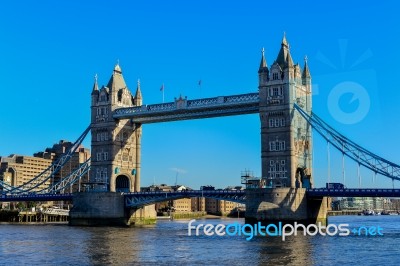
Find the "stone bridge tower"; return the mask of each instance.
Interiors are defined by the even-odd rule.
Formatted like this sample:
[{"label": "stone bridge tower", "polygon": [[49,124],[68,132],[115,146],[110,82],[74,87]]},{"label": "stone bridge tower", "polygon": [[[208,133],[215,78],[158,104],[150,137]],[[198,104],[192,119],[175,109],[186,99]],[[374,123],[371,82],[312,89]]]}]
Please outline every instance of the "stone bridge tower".
[{"label": "stone bridge tower", "polygon": [[263,50],[258,74],[259,78],[260,115],[261,125],[262,178],[260,186],[248,189],[246,193],[246,212],[245,216],[246,222],[250,224],[260,221],[265,224],[298,223],[305,225],[318,222],[325,224],[327,211],[329,205],[326,198],[307,198],[306,189],[312,187],[312,133],[310,125],[304,120],[294,107],[294,103],[310,114],[312,109],[311,86],[311,77],[306,58],[302,71],[299,64],[294,64],[285,35],[282,41],[280,50],[276,59],[269,68]]},{"label": "stone bridge tower", "polygon": [[312,148],[312,140],[311,129],[309,125],[293,107],[294,102],[307,112],[311,113],[312,104],[311,91],[311,76],[307,63],[307,59],[305,59],[303,70],[301,70],[299,64],[294,64],[289,48],[289,45],[284,35],[280,50],[276,59],[269,69],[267,63],[263,50],[258,74],[259,78],[260,111],[261,129],[262,169],[262,181],[263,187],[270,187],[274,188],[285,187],[298,188],[302,187],[306,188],[311,186]]},{"label": "stone bridge tower", "polygon": [[90,187],[96,190],[116,192],[134,192],[140,190],[140,166],[141,136],[142,130],[140,125],[132,124],[129,119],[123,120],[115,120],[112,116],[114,110],[118,108],[137,106],[142,105],[142,98],[139,80],[135,96],[131,94],[123,78],[121,67],[117,64],[114,68],[110,79],[107,85],[100,88],[99,90],[96,75],[91,97],[91,130],[92,138],[91,143],[92,153],[90,177]]}]

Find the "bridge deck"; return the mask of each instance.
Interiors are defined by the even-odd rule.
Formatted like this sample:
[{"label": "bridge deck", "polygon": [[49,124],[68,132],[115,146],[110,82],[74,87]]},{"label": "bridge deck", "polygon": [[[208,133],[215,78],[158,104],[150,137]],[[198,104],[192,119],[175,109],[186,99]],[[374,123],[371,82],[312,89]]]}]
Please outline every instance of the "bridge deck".
[{"label": "bridge deck", "polygon": [[[245,203],[246,195],[246,190],[188,190],[186,191],[164,192],[140,192],[124,193],[126,207],[136,207],[151,204],[158,202],[178,199],[183,198],[198,197],[213,198],[241,203]],[[378,188],[374,189],[370,188],[360,189],[355,189],[351,188],[341,189],[312,188],[314,189],[307,189],[306,193],[308,197],[322,197],[326,196],[333,197],[400,197],[400,189],[388,189]],[[55,201],[72,200],[73,194],[69,193],[65,194],[36,194],[33,193],[29,194],[1,195],[0,202],[29,201]]]}]

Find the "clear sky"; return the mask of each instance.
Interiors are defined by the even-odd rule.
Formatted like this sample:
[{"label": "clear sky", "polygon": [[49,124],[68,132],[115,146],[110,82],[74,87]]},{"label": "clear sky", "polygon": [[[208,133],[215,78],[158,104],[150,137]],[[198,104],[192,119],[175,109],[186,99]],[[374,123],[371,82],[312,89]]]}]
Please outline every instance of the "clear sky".
[{"label": "clear sky", "polygon": [[[362,4],[355,1],[335,1],[316,3],[312,1],[49,1],[0,1],[0,155],[6,156],[12,153],[30,155],[45,148],[62,139],[74,141],[90,123],[90,96],[94,75],[98,73],[100,86],[107,82],[118,59],[128,86],[134,92],[139,77],[145,104],[162,102],[161,84],[165,83],[165,100],[170,101],[181,94],[189,99],[252,92],[257,92],[257,75],[261,48],[265,47],[267,62],[270,66],[276,58],[284,31],[290,44],[293,60],[303,65],[303,58],[307,54],[314,87],[314,111],[345,135],[374,152],[399,164],[400,92],[398,80],[400,72],[400,27],[399,4],[395,1],[384,1]],[[174,183],[178,172],[178,182],[195,188],[210,184],[219,187],[240,184],[240,172],[247,168],[259,176],[261,172],[260,147],[260,123],[257,115],[242,116],[147,125],[143,128],[142,157],[142,185],[150,185],[155,178],[156,183]],[[314,174],[317,186],[322,186],[326,180],[326,144],[315,135],[315,148]],[[341,181],[340,155],[332,153],[332,181]],[[347,173],[348,186],[357,186],[356,169],[347,161],[349,169]],[[372,173],[364,171],[362,186],[372,186]],[[378,177],[379,185],[391,186],[384,177]],[[202,79],[201,91],[197,84]]]}]

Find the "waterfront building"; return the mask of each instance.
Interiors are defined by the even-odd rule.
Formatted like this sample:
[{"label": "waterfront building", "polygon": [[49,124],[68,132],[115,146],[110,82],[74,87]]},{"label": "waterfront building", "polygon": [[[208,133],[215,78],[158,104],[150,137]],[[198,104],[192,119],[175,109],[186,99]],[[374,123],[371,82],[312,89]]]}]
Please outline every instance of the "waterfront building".
[{"label": "waterfront building", "polygon": [[[49,167],[52,164],[54,155],[48,154],[49,158],[44,158],[29,156],[25,156],[13,154],[7,157],[0,157],[0,177],[3,181],[12,186],[16,187],[21,186],[29,181],[34,178]],[[33,191],[41,190],[49,187],[51,180],[47,180],[47,181],[40,185],[35,189]]]},{"label": "waterfront building", "polygon": [[191,198],[191,208],[192,212],[205,212],[206,210],[206,202],[204,197],[197,197],[195,198]]},{"label": "waterfront building", "polygon": [[221,215],[227,215],[231,213],[232,211],[238,207],[238,204],[234,202],[209,198],[205,198],[205,211],[210,214]]},{"label": "waterfront building", "polygon": [[[45,151],[36,153],[32,156],[18,155],[13,154],[7,157],[0,157],[0,179],[12,186],[17,187],[22,185],[30,181],[44,171],[67,152],[74,143],[62,140],[59,143],[55,144],[50,148],[46,148]],[[69,175],[72,171],[76,169],[90,157],[90,150],[80,145],[70,159],[54,176],[54,177],[41,184],[36,188],[31,191],[33,192],[48,188],[51,185],[57,183],[61,179]],[[81,183],[88,181],[88,173],[82,177],[79,183],[69,188],[67,192],[74,192],[79,191],[81,187]]]},{"label": "waterfront building", "polygon": [[387,209],[387,199],[385,199],[381,197],[347,197],[337,201],[336,203],[338,210],[378,210],[378,211],[382,210]]}]

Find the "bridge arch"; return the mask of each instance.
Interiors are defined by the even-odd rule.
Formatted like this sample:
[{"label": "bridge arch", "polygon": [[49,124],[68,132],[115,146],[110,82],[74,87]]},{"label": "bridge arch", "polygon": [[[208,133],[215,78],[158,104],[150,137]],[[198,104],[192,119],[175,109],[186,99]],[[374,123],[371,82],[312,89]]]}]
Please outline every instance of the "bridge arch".
[{"label": "bridge arch", "polygon": [[111,191],[120,192],[130,192],[131,190],[132,184],[134,184],[133,179],[131,176],[125,174],[121,174],[117,176],[116,175],[114,182],[111,182]]}]

